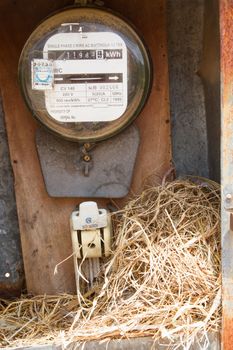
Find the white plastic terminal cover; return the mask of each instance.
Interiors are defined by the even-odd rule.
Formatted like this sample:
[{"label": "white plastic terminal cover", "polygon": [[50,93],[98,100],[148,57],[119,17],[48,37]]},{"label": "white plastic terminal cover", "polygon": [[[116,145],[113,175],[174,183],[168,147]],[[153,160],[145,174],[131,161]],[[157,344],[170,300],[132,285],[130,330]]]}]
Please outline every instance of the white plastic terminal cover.
[{"label": "white plastic terminal cover", "polygon": [[79,209],[79,211],[74,211],[72,214],[72,218],[73,230],[77,231],[78,230],[92,230],[106,227],[107,225],[107,211],[104,209],[98,209],[97,203],[92,201],[88,201],[80,204]]}]

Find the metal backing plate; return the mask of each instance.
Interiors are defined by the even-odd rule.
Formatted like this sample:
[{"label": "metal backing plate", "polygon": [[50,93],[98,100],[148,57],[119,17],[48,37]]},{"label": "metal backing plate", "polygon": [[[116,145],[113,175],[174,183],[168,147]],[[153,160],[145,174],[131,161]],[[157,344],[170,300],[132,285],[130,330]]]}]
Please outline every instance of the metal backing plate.
[{"label": "metal backing plate", "polygon": [[38,129],[36,135],[36,143],[44,178],[47,191],[50,196],[55,197],[107,197],[117,198],[124,197],[128,193],[130,186],[139,143],[139,134],[138,129],[134,126],[130,126],[120,134],[110,139],[97,144],[90,152],[92,160],[89,164],[88,176],[84,176],[86,164],[83,160],[82,146],[59,138],[41,128]]}]

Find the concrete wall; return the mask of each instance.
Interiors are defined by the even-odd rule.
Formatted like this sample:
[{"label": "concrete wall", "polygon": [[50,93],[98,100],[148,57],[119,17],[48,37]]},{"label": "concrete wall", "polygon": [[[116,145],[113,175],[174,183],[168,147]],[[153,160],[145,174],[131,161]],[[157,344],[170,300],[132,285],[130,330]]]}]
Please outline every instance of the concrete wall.
[{"label": "concrete wall", "polygon": [[220,148],[220,92],[219,69],[219,53],[218,0],[167,0],[168,20],[168,47],[169,65],[170,95],[172,130],[173,159],[175,164],[178,175],[188,174],[209,177],[219,182],[220,174],[219,152]]},{"label": "concrete wall", "polygon": [[9,153],[4,121],[4,116],[1,104],[0,102],[0,295],[13,295],[18,293],[22,286],[23,280],[23,266],[20,245],[20,241],[18,223],[15,200],[13,183],[14,181],[9,157]]}]

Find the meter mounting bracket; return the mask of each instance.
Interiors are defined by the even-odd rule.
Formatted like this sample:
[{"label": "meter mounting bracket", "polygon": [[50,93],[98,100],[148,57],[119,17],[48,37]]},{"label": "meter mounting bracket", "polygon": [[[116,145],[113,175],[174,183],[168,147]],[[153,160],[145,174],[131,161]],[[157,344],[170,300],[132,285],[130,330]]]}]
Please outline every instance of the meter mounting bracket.
[{"label": "meter mounting bracket", "polygon": [[98,197],[109,198],[120,198],[126,196],[129,191],[135,162],[140,139],[138,130],[136,126],[131,125],[121,133],[107,140],[98,143],[91,149],[89,153],[91,159],[87,170],[83,155],[83,145],[65,140],[53,135],[43,128],[38,128],[36,134],[36,144],[45,183],[48,194],[53,197],[79,197],[94,198]]}]

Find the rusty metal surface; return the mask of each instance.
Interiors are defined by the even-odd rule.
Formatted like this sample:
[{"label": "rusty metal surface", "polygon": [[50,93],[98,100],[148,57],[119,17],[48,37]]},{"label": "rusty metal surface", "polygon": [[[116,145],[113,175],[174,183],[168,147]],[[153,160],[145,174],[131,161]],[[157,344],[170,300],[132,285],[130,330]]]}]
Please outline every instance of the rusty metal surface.
[{"label": "rusty metal surface", "polygon": [[233,0],[220,0],[220,26],[221,48],[221,110],[222,120],[221,124],[222,134],[221,148],[222,192],[222,268],[223,296],[223,314],[222,337],[223,350],[232,350],[233,346],[233,233],[231,229],[231,222],[230,217],[233,210],[233,40]]},{"label": "rusty metal surface", "polygon": [[[51,197],[89,197],[120,198],[126,196],[129,190],[139,143],[139,134],[138,129],[134,126],[130,126],[120,134],[102,142],[93,147],[87,155],[83,155],[83,147],[76,143],[64,140],[53,135],[41,128],[37,129],[36,143],[47,191]],[[86,162],[84,157],[89,157],[90,161]]]}]

